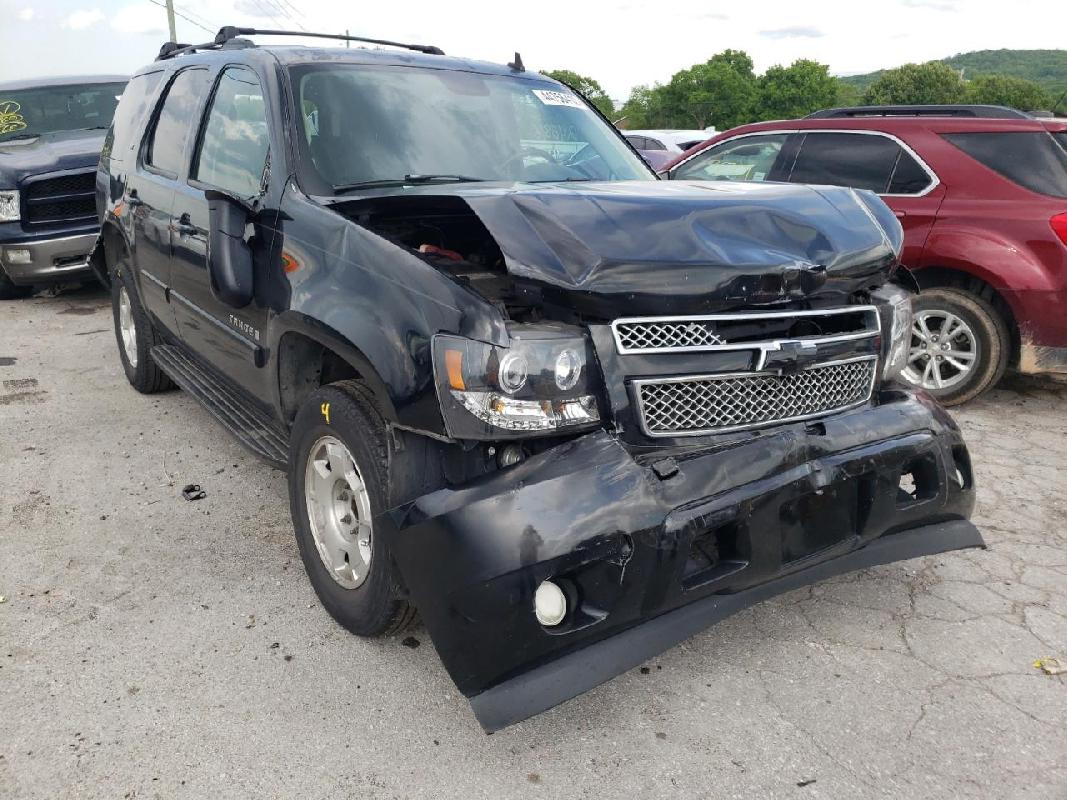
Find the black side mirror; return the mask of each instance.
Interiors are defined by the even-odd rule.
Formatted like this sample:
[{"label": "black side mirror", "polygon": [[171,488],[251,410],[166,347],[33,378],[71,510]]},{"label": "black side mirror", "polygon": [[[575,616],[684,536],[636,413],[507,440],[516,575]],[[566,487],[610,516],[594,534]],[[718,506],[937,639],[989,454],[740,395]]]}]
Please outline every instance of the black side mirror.
[{"label": "black side mirror", "polygon": [[234,308],[241,308],[250,304],[253,294],[253,264],[251,248],[244,238],[245,229],[250,218],[250,209],[237,199],[223,192],[207,191],[206,195],[209,205],[209,219],[210,231],[208,239],[207,258],[211,290],[218,300]]}]

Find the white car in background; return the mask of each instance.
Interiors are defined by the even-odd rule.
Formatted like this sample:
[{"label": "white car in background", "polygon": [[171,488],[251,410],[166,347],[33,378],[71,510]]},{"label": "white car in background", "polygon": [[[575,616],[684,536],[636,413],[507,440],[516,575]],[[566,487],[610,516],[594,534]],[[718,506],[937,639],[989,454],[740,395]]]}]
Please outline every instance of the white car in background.
[{"label": "white car in background", "polygon": [[705,141],[718,133],[714,126],[703,130],[622,130],[623,136],[639,151],[665,151],[676,154],[684,152],[694,145]]}]

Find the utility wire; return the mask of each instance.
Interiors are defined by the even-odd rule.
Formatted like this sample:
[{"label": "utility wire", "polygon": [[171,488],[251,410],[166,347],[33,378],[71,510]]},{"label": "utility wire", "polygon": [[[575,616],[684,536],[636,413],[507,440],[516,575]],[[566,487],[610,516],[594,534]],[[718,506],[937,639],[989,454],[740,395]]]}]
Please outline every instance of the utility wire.
[{"label": "utility wire", "polygon": [[[175,15],[203,30],[211,34],[216,34],[218,29],[213,30],[179,11],[175,7],[174,12]],[[167,8],[166,4],[157,0],[150,0],[148,1],[162,8]]]},{"label": "utility wire", "polygon": [[277,7],[278,10],[295,25],[303,31],[307,31],[307,28],[291,13],[277,0],[267,0],[272,6]]}]

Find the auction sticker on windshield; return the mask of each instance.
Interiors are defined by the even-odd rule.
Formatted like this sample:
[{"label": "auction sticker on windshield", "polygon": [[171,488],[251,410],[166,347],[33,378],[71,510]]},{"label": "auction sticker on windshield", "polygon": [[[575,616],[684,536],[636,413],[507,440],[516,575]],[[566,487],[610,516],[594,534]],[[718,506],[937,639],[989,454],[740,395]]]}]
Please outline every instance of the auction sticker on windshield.
[{"label": "auction sticker on windshield", "polygon": [[546,105],[553,105],[566,106],[580,108],[585,108],[581,100],[574,95],[569,93],[551,90],[533,89],[533,93]]}]

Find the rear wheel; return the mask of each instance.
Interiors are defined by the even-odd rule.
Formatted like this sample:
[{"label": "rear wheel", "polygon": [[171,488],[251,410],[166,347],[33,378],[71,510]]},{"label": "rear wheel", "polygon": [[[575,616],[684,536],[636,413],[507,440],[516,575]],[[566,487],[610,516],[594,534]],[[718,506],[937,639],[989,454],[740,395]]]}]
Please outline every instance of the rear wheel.
[{"label": "rear wheel", "polygon": [[945,405],[956,405],[971,400],[994,386],[1004,374],[1010,350],[1010,339],[1005,322],[993,306],[982,297],[954,287],[936,287],[922,290],[913,303],[914,319],[908,364],[903,373],[905,380],[923,388]]},{"label": "rear wheel", "polygon": [[151,348],[161,342],[153,324],[141,305],[134,289],[132,278],[126,265],[120,262],[111,285],[113,316],[120,359],[129,383],[141,393],[150,394],[171,388],[173,384],[167,375],[162,372],[150,355]]}]

